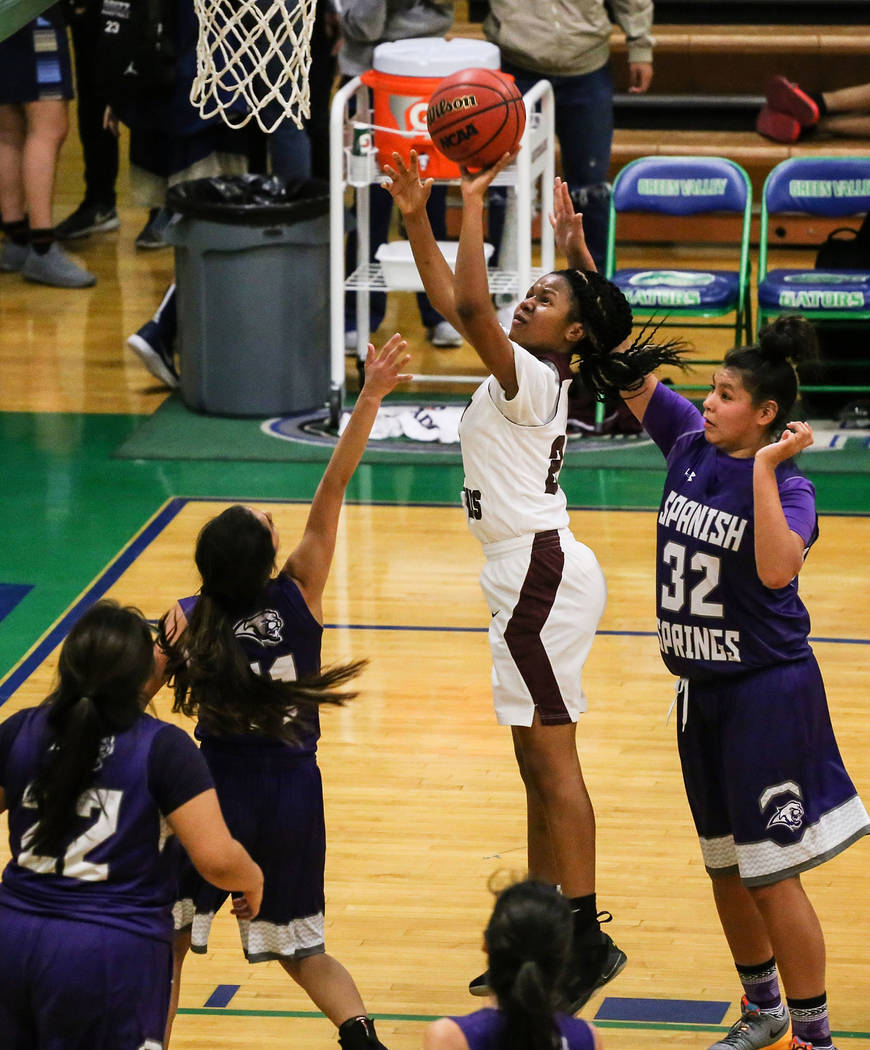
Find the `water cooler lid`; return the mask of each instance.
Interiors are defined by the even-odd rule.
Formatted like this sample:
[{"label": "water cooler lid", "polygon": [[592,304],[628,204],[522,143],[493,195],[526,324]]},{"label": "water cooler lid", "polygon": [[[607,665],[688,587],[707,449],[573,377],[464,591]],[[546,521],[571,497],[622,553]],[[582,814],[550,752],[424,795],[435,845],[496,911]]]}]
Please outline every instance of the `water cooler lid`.
[{"label": "water cooler lid", "polygon": [[443,77],[466,68],[477,68],[500,69],[501,61],[499,48],[494,44],[485,41],[463,38],[445,39],[441,37],[420,37],[379,44],[373,50],[373,69],[387,74],[411,77]]}]

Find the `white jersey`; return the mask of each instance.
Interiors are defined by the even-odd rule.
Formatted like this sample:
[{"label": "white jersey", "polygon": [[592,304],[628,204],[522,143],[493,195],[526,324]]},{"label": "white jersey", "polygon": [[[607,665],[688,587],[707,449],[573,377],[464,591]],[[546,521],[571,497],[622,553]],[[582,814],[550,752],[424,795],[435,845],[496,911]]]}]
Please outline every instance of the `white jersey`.
[{"label": "white jersey", "polygon": [[531,533],[567,528],[569,523],[566,498],[557,481],[564,457],[567,419],[567,393],[571,378],[565,355],[555,355],[553,361],[537,358],[512,342],[518,386],[517,396],[508,400],[495,377],[489,376],[476,390],[460,422],[460,437],[465,478],[462,497],[471,531],[484,545]]}]

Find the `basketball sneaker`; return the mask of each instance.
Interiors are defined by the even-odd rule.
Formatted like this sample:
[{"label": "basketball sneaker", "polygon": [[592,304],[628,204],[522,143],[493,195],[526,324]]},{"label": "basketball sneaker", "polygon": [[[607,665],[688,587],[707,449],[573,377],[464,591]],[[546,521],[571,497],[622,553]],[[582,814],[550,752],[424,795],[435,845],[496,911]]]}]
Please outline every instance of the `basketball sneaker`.
[{"label": "basketball sneaker", "polygon": [[741,1017],[723,1038],[712,1045],[708,1050],[792,1050],[793,1043],[790,1017],[788,1011],[784,1009],[781,1015],[763,1012],[744,995],[741,1000]]},{"label": "basketball sneaker", "polygon": [[373,1020],[369,1017],[361,1016],[348,1019],[339,1026],[338,1033],[338,1040],[341,1050],[388,1050],[377,1036]]},{"label": "basketball sneaker", "polygon": [[804,128],[813,126],[818,122],[820,115],[818,104],[808,93],[804,91],[795,83],[791,82],[782,76],[774,76],[769,78],[766,84],[766,99],[768,106],[777,111],[786,114],[794,119]]},{"label": "basketball sneaker", "polygon": [[624,968],[627,962],[627,954],[615,944],[610,936],[599,928],[598,923],[612,921],[609,911],[598,914],[598,922],[579,935],[575,933],[573,949],[574,961],[567,983],[570,1013],[577,1013],[595,992],[617,976]]},{"label": "basketball sneaker", "polygon": [[161,336],[159,325],[154,321],[149,321],[127,339],[127,345],[140,359],[148,372],[167,386],[175,390],[179,385],[179,375],[175,367],[171,351],[166,346]]},{"label": "basketball sneaker", "polygon": [[[568,977],[566,990],[569,1004],[569,1012],[573,1014],[580,1010],[594,993],[618,975],[627,963],[626,953],[616,946],[612,939],[595,924],[587,931],[575,938],[573,965]],[[489,986],[488,973],[483,973],[469,983],[469,992],[475,996],[490,996],[492,992]],[[602,912],[599,916],[599,922],[611,921],[610,913]]]},{"label": "basketball sneaker", "polygon": [[135,247],[140,250],[160,249],[170,246],[163,236],[163,232],[167,224],[168,215],[164,214],[162,208],[152,208],[149,212],[148,220],[135,239]]},{"label": "basketball sneaker", "polygon": [[777,142],[788,143],[797,142],[803,130],[799,121],[786,113],[774,109],[766,104],[759,112],[756,122],[756,129],[758,133]]},{"label": "basketball sneaker", "polygon": [[62,240],[69,240],[87,236],[93,233],[112,231],[119,228],[120,222],[114,205],[106,205],[84,202],[55,228],[55,235]]},{"label": "basketball sneaker", "polygon": [[430,328],[428,332],[428,337],[433,346],[440,348],[453,348],[460,347],[463,343],[463,337],[456,328],[447,321],[443,320]]}]

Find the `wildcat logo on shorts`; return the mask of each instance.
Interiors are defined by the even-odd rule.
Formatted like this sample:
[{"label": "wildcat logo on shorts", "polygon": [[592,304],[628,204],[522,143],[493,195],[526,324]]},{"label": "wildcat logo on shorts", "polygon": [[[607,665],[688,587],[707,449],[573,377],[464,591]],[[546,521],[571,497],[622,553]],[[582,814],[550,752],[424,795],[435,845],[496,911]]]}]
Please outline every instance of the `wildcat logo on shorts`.
[{"label": "wildcat logo on shorts", "polygon": [[234,626],[233,630],[236,637],[242,639],[248,639],[266,646],[279,645],[283,641],[282,630],[284,622],[277,610],[265,609],[251,617],[238,621]]},{"label": "wildcat logo on shorts", "polygon": [[802,792],[799,784],[793,781],[787,781],[767,788],[759,799],[759,808],[763,814],[768,806],[776,797],[787,794],[792,796],[789,800],[778,806],[766,825],[767,829],[781,827],[790,831],[798,831],[803,825],[803,820],[805,812],[802,802]]},{"label": "wildcat logo on shorts", "polygon": [[803,824],[804,808],[799,800],[794,799],[777,808],[765,827],[769,829],[775,826],[782,826],[794,831],[798,830]]}]

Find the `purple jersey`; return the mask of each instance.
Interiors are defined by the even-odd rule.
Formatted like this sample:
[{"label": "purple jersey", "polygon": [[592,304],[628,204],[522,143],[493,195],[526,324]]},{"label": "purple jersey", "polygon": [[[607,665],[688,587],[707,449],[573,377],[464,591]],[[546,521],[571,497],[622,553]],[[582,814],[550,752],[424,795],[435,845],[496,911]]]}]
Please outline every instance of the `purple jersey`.
[{"label": "purple jersey", "polygon": [[[499,1050],[502,1044],[505,1025],[505,1018],[500,1010],[493,1008],[485,1008],[467,1015],[450,1017],[461,1029],[470,1050]],[[558,1013],[555,1018],[562,1036],[562,1050],[593,1050],[594,1044],[593,1032],[589,1024],[581,1019]]]},{"label": "purple jersey", "polygon": [[[763,586],[755,566],[753,491],[753,458],[735,458],[717,449],[705,439],[701,414],[691,403],[663,384],[658,385],[642,419],[645,429],[667,457],[667,475],[657,528],[657,629],[663,660],[672,673],[695,680],[742,672],[808,657],[809,616],[798,595],[797,577],[780,590]],[[775,469],[780,498],[788,526],[803,539],[807,551],[818,535],[814,486],[789,460]]]},{"label": "purple jersey", "polygon": [[206,764],[192,740],[179,728],[144,714],[129,729],[103,739],[94,784],[79,798],[77,823],[70,831],[62,857],[37,855],[27,848],[28,832],[35,822],[36,810],[27,800],[27,789],[35,777],[51,735],[46,724],[49,708],[42,707],[19,712],[0,725],[0,778],[9,811],[9,839],[12,858],[3,873],[0,902],[8,907],[37,914],[97,923],[162,940],[171,941],[175,878],[173,858],[166,844],[171,833],[163,817],[214,785]]},{"label": "purple jersey", "polygon": [[[292,681],[301,676],[320,672],[322,627],[313,616],[295,582],[282,572],[269,582],[256,611],[234,617],[233,630],[255,673],[284,681]],[[288,747],[283,742],[258,734],[221,738],[211,735],[199,724],[195,735],[210,746],[219,746],[225,741],[234,747]],[[319,719],[315,707],[305,712],[305,729],[298,743],[291,746],[294,751],[315,752],[319,733]],[[178,600],[183,612],[188,620],[197,600],[196,595]]]}]

